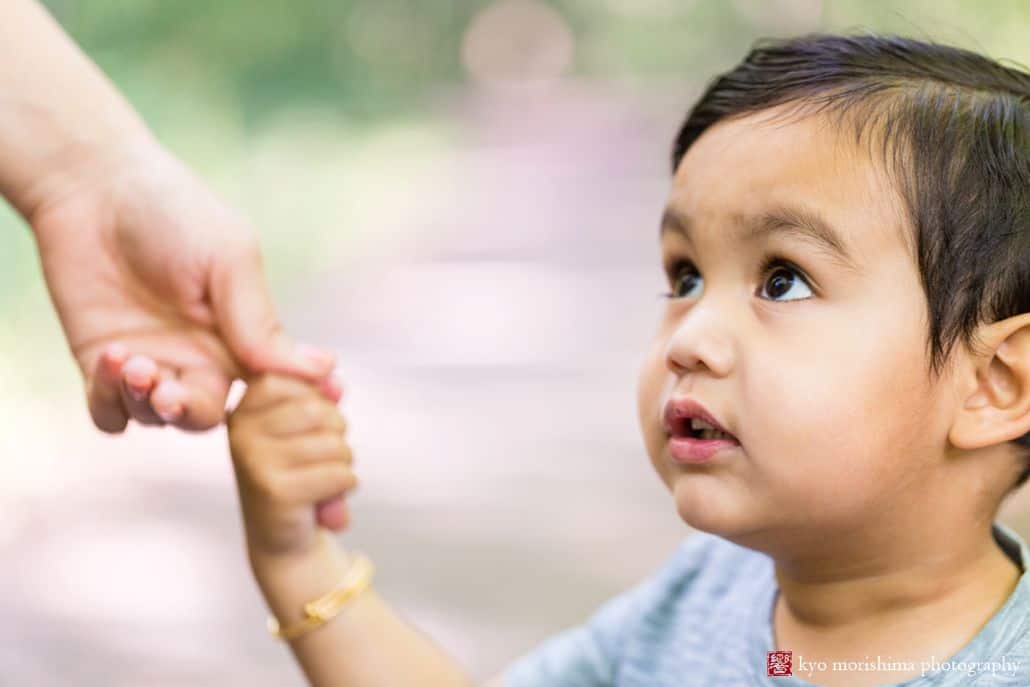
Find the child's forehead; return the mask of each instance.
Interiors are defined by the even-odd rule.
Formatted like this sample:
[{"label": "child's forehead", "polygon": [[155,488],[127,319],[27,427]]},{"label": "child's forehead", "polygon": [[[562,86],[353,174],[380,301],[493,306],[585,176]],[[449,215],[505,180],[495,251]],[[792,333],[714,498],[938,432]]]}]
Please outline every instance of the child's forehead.
[{"label": "child's forehead", "polygon": [[870,258],[883,249],[905,247],[903,229],[906,220],[902,201],[882,166],[834,119],[818,115],[784,117],[782,111],[765,111],[719,122],[708,129],[689,148],[680,163],[673,180],[666,211],[694,225],[715,224],[743,225],[770,218],[795,216],[815,220],[809,224],[824,225],[839,235],[841,242]]}]

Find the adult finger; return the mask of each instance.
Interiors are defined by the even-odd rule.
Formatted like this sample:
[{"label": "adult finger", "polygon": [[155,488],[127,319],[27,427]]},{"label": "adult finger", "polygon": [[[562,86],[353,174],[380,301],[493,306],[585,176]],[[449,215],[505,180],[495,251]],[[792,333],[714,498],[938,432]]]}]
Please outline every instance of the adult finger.
[{"label": "adult finger", "polygon": [[305,345],[296,344],[282,329],[266,286],[260,249],[254,239],[246,239],[238,247],[219,256],[212,267],[210,289],[212,304],[218,325],[227,345],[240,362],[254,372],[278,372],[295,375],[310,381],[316,381],[328,375],[336,360],[331,352]]},{"label": "adult finger", "polygon": [[93,372],[88,381],[87,400],[90,413],[95,426],[102,431],[109,433],[118,433],[124,431],[129,417],[121,399],[121,387],[122,369],[129,356],[128,350],[123,344],[113,343],[106,347],[98,357]]},{"label": "adult finger", "polygon": [[164,421],[152,408],[150,402],[150,394],[160,379],[160,372],[156,363],[147,356],[139,355],[134,355],[127,360],[122,369],[122,376],[120,388],[122,402],[130,417],[145,425],[163,425]]},{"label": "adult finger", "polygon": [[342,381],[336,372],[333,373],[321,380],[317,385],[320,392],[324,397],[330,400],[334,403],[339,403],[343,393]]},{"label": "adult finger", "polygon": [[225,375],[216,370],[203,368],[197,369],[191,368],[183,371],[178,378],[170,378],[161,380],[150,394],[150,404],[156,414],[169,424],[186,431],[203,431],[215,427],[225,419],[225,406],[231,380]]}]

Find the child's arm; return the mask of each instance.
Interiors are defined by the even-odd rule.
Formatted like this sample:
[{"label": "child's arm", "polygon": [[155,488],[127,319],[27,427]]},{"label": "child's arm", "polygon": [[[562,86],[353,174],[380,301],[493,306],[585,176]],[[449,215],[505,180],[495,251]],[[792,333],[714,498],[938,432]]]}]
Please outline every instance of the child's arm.
[{"label": "child's arm", "polygon": [[[309,384],[283,376],[267,375],[255,379],[229,421],[230,446],[237,478],[250,562],[257,583],[282,628],[291,625],[301,618],[303,605],[335,587],[347,570],[348,556],[327,533],[316,526],[315,504],[354,487],[357,481],[350,469],[351,455],[344,439],[345,425],[336,407]],[[429,685],[436,687],[469,687],[472,683],[455,661],[407,623],[370,587],[345,604],[341,613],[323,625],[291,641],[289,645],[312,686],[343,687]]]}]

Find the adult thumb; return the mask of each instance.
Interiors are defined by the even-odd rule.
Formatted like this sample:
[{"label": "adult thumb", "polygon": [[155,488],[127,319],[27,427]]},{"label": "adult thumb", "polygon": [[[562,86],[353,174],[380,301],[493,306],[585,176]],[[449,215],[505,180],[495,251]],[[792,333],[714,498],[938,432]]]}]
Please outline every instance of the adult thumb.
[{"label": "adult thumb", "polygon": [[276,372],[295,375],[313,381],[326,377],[334,368],[335,358],[331,352],[295,342],[285,333],[277,316],[266,284],[261,253],[256,241],[250,240],[242,247],[216,258],[211,271],[210,292],[217,325],[224,342],[237,360],[251,373]]}]

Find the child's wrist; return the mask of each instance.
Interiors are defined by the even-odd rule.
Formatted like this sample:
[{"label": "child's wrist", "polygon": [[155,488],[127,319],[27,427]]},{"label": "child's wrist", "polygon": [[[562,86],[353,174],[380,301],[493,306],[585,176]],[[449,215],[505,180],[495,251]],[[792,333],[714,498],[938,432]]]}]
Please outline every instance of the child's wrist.
[{"label": "child's wrist", "polygon": [[352,562],[352,556],[340,547],[326,531],[322,531],[319,540],[319,545],[304,555],[286,557],[278,556],[270,557],[258,552],[250,552],[250,560],[255,579],[266,601],[269,610],[281,626],[288,627],[303,619],[305,604],[321,597],[338,585],[345,576]]},{"label": "child's wrist", "polygon": [[287,554],[272,554],[248,545],[248,556],[254,576],[271,606],[276,605],[274,600],[289,601],[297,613],[304,603],[323,594],[340,581],[351,563],[351,554],[340,546],[328,531],[320,529],[313,545],[304,550]]}]

